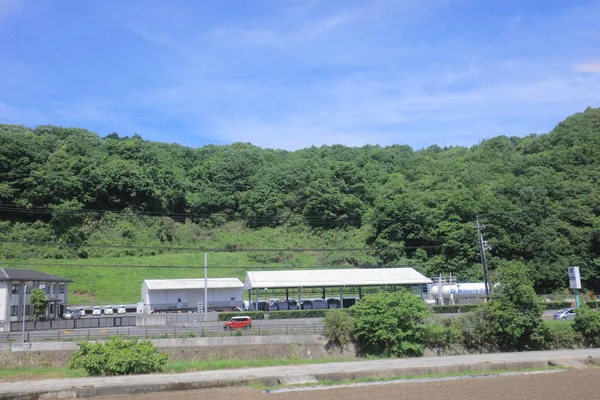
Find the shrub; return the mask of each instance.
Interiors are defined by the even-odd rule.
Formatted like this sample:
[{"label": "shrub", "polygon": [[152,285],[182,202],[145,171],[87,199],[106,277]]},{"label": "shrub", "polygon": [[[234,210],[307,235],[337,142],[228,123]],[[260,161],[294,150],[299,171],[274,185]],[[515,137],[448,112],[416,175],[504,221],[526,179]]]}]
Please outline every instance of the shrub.
[{"label": "shrub", "polygon": [[520,351],[541,349],[545,347],[548,329],[541,319],[544,307],[537,298],[531,282],[526,272],[525,266],[520,263],[507,263],[499,269],[500,283],[494,297],[488,302],[477,309],[467,320],[470,326],[468,344],[478,351]]},{"label": "shrub", "polygon": [[579,308],[573,324],[573,330],[580,335],[583,345],[589,347],[600,347],[600,313],[596,311],[593,311],[588,307],[584,305]]},{"label": "shrub", "polygon": [[219,313],[218,318],[219,321],[229,321],[232,317],[239,316],[248,316],[254,320],[264,319],[264,312],[262,311],[250,311],[248,312],[223,312]]},{"label": "shrub", "polygon": [[406,290],[401,290],[396,292],[380,293],[363,297],[360,301],[350,308],[350,312],[355,321],[354,328],[356,343],[363,353],[380,356],[397,356],[401,357],[418,356],[423,354],[422,337],[422,324],[425,318],[430,315],[424,302],[418,297]]},{"label": "shrub", "polygon": [[328,348],[333,347],[339,348],[341,352],[349,345],[352,343],[354,336],[354,320],[348,313],[342,310],[330,310],[325,315],[323,336],[328,340],[327,346]]},{"label": "shrub", "polygon": [[85,369],[90,376],[103,376],[138,374],[145,374],[155,372],[160,372],[168,359],[168,355],[157,352],[155,346],[149,341],[139,341],[136,339],[124,340],[120,337],[116,336],[104,343],[96,342],[78,342],[80,350],[76,351],[71,357],[68,364],[70,369]]},{"label": "shrub", "polygon": [[580,337],[573,328],[573,324],[569,321],[545,321],[548,330],[545,342],[545,347],[550,350],[567,349],[578,348],[580,343]]},{"label": "shrub", "polygon": [[423,343],[424,347],[437,352],[437,355],[447,355],[462,354],[466,352],[464,344],[464,335],[465,325],[462,318],[448,318],[430,323],[423,326]]},{"label": "shrub", "polygon": [[431,306],[431,311],[436,314],[451,313],[465,312],[469,312],[475,310],[480,304],[464,304],[462,305],[441,305]]}]

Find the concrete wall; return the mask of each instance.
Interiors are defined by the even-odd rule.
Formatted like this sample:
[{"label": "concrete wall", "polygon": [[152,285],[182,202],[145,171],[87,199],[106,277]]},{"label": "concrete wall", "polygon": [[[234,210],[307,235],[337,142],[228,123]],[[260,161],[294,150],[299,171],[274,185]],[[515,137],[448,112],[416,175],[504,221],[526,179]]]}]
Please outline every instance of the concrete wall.
[{"label": "concrete wall", "polygon": [[[136,326],[160,326],[171,325],[175,326],[182,325],[187,325],[202,322],[203,314],[201,313],[189,313],[173,313],[151,314],[138,315],[136,321]],[[205,321],[208,322],[213,322],[218,321],[218,313],[207,313]]]},{"label": "concrete wall", "polygon": [[[204,289],[186,289],[164,290],[148,290],[143,287],[142,291],[145,305],[150,305],[151,309],[172,307],[189,308],[197,308],[199,303],[204,303]],[[207,295],[208,307],[241,307],[242,303],[242,288],[235,288],[209,289]]]},{"label": "concrete wall", "polygon": [[[7,283],[8,282],[4,281],[0,283],[0,331],[4,331],[10,328],[10,323],[9,319],[10,315],[10,306],[7,287]],[[5,326],[8,325],[8,327]]]},{"label": "concrete wall", "polygon": [[[161,351],[168,354],[171,361],[186,360],[254,359],[276,358],[281,359],[296,357],[311,359],[336,358],[343,357],[347,358],[355,356],[353,349],[341,354],[337,351],[331,352],[326,349],[325,342],[321,336],[315,335],[306,336],[259,336],[173,339],[157,339],[152,341]],[[57,367],[66,365],[71,354],[79,348],[76,342],[35,342],[31,343],[0,343],[0,369],[11,368],[16,366],[27,367],[53,366]]]}]

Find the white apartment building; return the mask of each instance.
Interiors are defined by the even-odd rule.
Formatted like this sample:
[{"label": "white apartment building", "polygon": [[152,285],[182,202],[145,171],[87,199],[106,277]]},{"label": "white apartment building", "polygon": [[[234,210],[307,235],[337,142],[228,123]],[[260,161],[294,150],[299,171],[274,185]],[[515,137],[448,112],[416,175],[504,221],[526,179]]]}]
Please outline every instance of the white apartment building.
[{"label": "white apartment building", "polygon": [[11,330],[11,322],[19,322],[23,320],[23,314],[24,312],[26,321],[33,319],[33,309],[30,303],[30,294],[33,289],[39,288],[45,291],[48,304],[45,317],[47,319],[58,319],[63,313],[63,307],[68,303],[68,285],[72,280],[29,269],[0,268],[0,331],[7,332]]}]

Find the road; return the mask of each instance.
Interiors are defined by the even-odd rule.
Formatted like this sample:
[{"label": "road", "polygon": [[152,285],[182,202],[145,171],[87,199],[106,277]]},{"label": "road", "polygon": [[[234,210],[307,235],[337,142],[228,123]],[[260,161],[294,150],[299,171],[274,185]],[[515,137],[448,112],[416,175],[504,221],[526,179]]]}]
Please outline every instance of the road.
[{"label": "road", "polygon": [[306,400],[327,399],[386,400],[390,399],[411,400],[436,399],[487,400],[560,400],[572,398],[579,399],[598,399],[598,382],[600,378],[600,368],[588,368],[579,370],[528,375],[490,377],[486,378],[433,381],[414,383],[401,383],[359,386],[320,390],[290,391],[289,392],[264,394],[261,390],[250,387],[223,388],[152,394],[133,396],[116,396],[97,398],[101,399],[162,400],[168,396],[169,400],[229,400],[233,399],[256,400]]},{"label": "road", "polygon": [[[232,336],[237,333],[223,331],[223,321],[192,323],[187,326],[152,326],[146,327],[130,326],[105,328],[58,330],[43,330],[26,332],[28,341],[69,340],[105,339],[114,335],[120,335],[145,338],[163,338],[204,336]],[[268,320],[253,320],[252,328],[243,332],[244,335],[298,335],[321,334],[323,330],[322,319],[318,318],[300,318],[302,319]],[[12,332],[8,334],[0,334],[0,341],[21,340],[21,332]]]}]

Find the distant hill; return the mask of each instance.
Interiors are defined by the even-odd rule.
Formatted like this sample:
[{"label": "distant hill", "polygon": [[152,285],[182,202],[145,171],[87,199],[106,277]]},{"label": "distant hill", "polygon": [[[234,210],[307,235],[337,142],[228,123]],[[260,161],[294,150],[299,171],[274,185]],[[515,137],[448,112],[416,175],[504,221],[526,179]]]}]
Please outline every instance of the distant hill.
[{"label": "distant hill", "polygon": [[587,288],[600,291],[600,109],[589,108],[562,121],[548,134],[514,137],[498,136],[470,148],[433,146],[416,151],[405,145],[349,147],[339,145],[309,148],[292,152],[262,149],[246,143],[195,148],[145,141],[140,136],[122,137],[114,133],[103,138],[84,129],[41,126],[34,129],[13,125],[0,125],[0,257],[3,261],[141,256],[175,253],[166,246],[184,247],[189,252],[217,249],[244,255],[231,261],[245,265],[393,266],[410,265],[429,275],[453,273],[463,279],[481,280],[475,221],[476,215],[485,226],[484,235],[491,248],[487,256],[492,270],[504,262],[522,263],[531,273],[538,291],[560,290],[568,286],[566,267],[579,265]]}]

